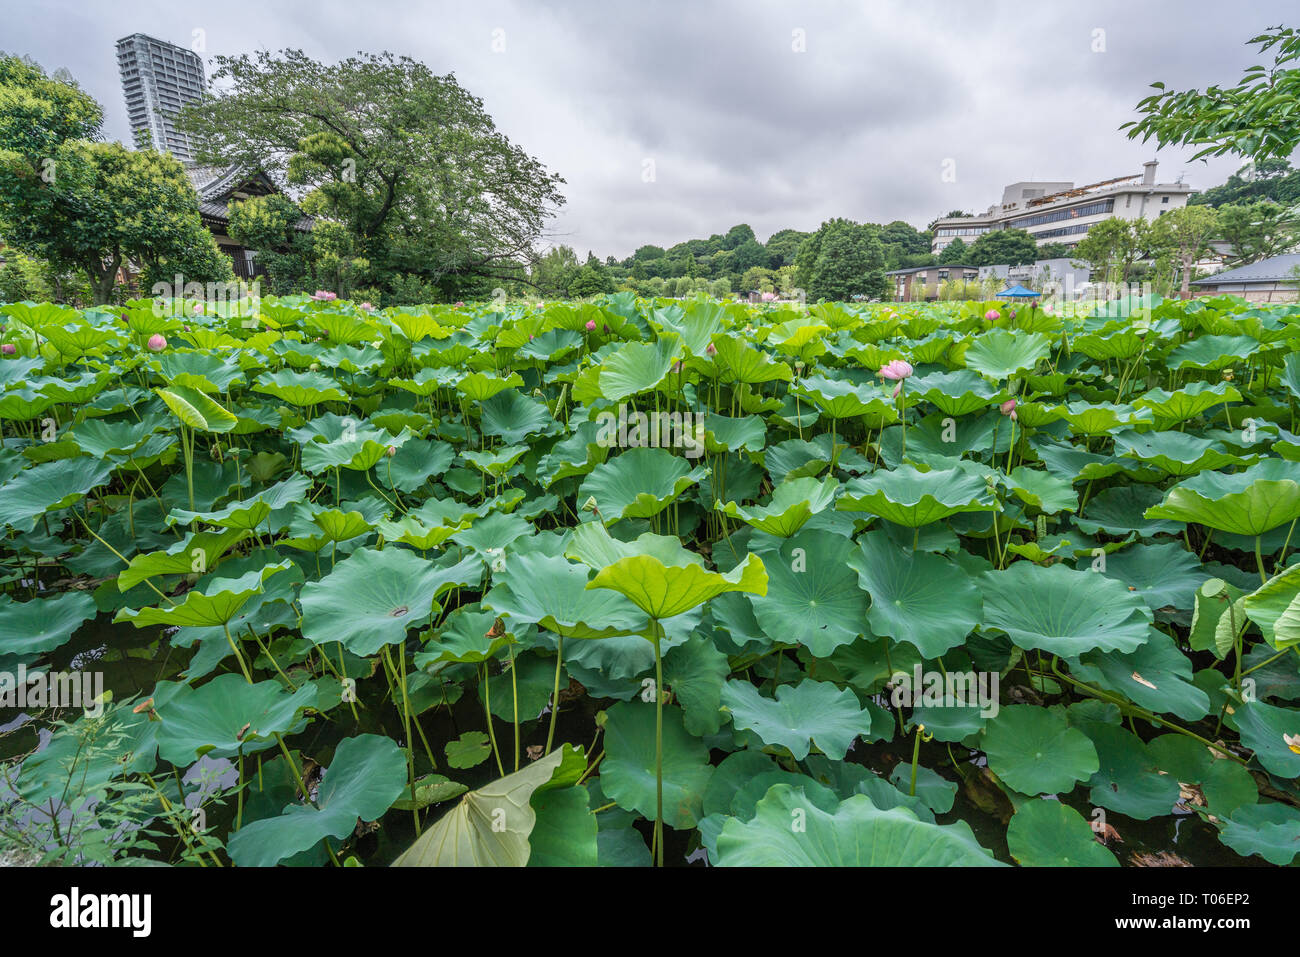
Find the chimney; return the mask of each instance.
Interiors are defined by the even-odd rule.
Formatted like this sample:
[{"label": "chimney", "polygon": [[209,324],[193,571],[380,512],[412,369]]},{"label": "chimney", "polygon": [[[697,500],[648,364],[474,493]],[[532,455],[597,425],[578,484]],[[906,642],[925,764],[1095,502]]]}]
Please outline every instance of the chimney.
[{"label": "chimney", "polygon": [[1155,184],[1156,169],[1158,164],[1156,160],[1152,160],[1144,163],[1143,186],[1151,186]]}]

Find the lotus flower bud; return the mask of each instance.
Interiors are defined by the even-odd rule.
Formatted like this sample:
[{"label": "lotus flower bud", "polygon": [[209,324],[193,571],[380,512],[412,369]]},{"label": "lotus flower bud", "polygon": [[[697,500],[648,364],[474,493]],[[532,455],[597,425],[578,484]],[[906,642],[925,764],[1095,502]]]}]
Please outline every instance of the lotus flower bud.
[{"label": "lotus flower bud", "polygon": [[1017,414],[1015,410],[1017,405],[1017,401],[1014,397],[1000,404],[1000,410],[1003,415],[1008,415],[1012,422],[1017,421]]},{"label": "lotus flower bud", "polygon": [[319,363],[312,363],[309,367],[309,371],[315,372],[319,370]]},{"label": "lotus flower bud", "polygon": [[149,339],[147,343],[148,349],[153,352],[159,352],[165,349],[167,345],[167,340],[159,333],[155,333]]},{"label": "lotus flower bud", "polygon": [[878,374],[887,380],[899,381],[911,376],[914,370],[911,364],[903,360],[892,360],[881,367]]},{"label": "lotus flower bud", "polygon": [[594,320],[588,320],[585,325],[585,329],[588,331],[594,331],[596,327],[596,324]]},{"label": "lotus flower bud", "polygon": [[389,445],[385,451],[385,455],[390,458],[395,456],[397,450],[395,446]]},{"label": "lotus flower bud", "polygon": [[359,308],[363,310],[370,311],[374,309],[374,306],[368,302],[364,302],[359,305]]},{"label": "lotus flower bud", "polygon": [[717,352],[716,346],[711,342],[707,344],[705,351],[708,356],[715,356]]},{"label": "lotus flower bud", "polygon": [[990,309],[985,315],[985,320],[992,322],[1002,317],[999,311],[995,309]]},{"label": "lotus flower bud", "polygon": [[454,304],[454,308],[463,308],[465,304],[463,301],[458,301]]},{"label": "lotus flower bud", "polygon": [[13,355],[17,352],[16,347],[13,343],[4,343],[0,345],[0,354],[7,355]]}]

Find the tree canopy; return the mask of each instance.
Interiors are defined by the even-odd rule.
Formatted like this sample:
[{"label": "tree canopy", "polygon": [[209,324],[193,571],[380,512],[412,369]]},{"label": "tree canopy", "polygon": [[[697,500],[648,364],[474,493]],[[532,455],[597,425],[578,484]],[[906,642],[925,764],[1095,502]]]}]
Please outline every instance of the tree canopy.
[{"label": "tree canopy", "polygon": [[55,270],[73,269],[87,276],[96,304],[111,300],[120,266],[143,267],[145,286],[180,273],[186,282],[234,281],[229,259],[222,255],[200,219],[195,192],[179,162],[169,155],[97,141],[103,109],[70,81],[47,77],[39,67],[13,57],[0,57],[0,232],[15,249],[49,263]]},{"label": "tree canopy", "polygon": [[354,241],[356,257],[368,263],[366,280],[394,290],[402,277],[438,287],[446,297],[489,290],[504,280],[520,280],[548,221],[563,203],[562,179],[499,132],[479,99],[461,87],[452,73],[441,77],[416,60],[387,53],[358,55],[336,64],[322,64],[297,49],[217,58],[214,92],[185,111],[181,121],[208,162],[238,163],[260,169],[301,192],[304,211],[340,222]]}]

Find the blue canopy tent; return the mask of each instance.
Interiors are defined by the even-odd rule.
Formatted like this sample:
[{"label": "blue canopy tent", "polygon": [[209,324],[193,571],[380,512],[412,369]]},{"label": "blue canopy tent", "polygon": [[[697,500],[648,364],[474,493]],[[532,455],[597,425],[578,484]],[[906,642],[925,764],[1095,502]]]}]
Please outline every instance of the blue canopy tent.
[{"label": "blue canopy tent", "polygon": [[1004,290],[998,294],[997,298],[1038,298],[1041,294],[1026,288],[1022,285],[1016,284]]}]

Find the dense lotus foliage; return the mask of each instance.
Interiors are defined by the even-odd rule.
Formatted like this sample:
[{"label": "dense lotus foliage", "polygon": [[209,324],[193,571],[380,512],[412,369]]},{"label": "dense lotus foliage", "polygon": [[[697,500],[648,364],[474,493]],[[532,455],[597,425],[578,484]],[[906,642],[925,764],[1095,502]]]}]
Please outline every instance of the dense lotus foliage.
[{"label": "dense lotus foliage", "polygon": [[[623,293],[593,303],[373,309],[302,297],[218,306],[143,301],[82,311],[31,302],[0,307],[0,675],[4,723],[0,848],[23,859],[64,863],[157,861],[212,866],[329,865],[1115,865],[1163,860],[1288,865],[1300,851],[1300,561],[1291,562],[1300,507],[1300,306],[1254,306],[1237,299],[1124,302],[1088,312],[1001,303],[811,306],[637,300]],[[89,689],[74,705],[58,698],[59,682]]]}]

